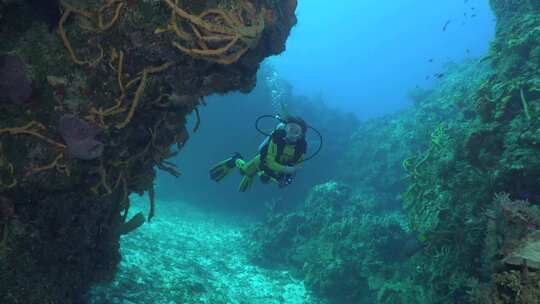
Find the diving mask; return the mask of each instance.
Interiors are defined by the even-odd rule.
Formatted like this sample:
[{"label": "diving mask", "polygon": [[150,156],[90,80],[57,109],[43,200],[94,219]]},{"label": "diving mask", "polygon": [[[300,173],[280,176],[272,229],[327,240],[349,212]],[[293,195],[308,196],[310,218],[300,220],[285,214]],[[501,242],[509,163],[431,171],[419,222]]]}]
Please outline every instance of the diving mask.
[{"label": "diving mask", "polygon": [[285,135],[285,140],[290,143],[293,143],[298,141],[302,136],[302,129],[300,125],[295,123],[287,123],[285,127],[286,137]]}]

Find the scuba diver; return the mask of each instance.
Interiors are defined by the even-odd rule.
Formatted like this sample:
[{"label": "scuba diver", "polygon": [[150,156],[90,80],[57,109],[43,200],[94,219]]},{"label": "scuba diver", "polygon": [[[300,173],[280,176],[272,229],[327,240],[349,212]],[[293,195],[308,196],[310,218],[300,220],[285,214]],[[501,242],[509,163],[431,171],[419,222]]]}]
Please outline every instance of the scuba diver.
[{"label": "scuba diver", "polygon": [[[264,115],[258,118],[256,124],[256,129],[267,137],[259,147],[259,153],[249,161],[244,160],[242,156],[238,153],[234,153],[233,156],[216,164],[210,171],[210,177],[215,181],[221,181],[234,167],[238,168],[240,173],[243,177],[237,189],[241,192],[245,192],[252,184],[255,175],[258,175],[263,183],[274,182],[281,188],[285,187],[291,184],[297,171],[300,169],[300,164],[314,157],[322,149],[322,138],[319,132],[306,124],[302,118],[285,114],[284,118],[272,115]],[[312,156],[305,158],[307,147],[306,134],[308,129],[312,129],[318,134],[321,139],[321,143],[319,149]],[[278,124],[270,134],[268,134],[260,130],[258,124],[261,119],[270,117],[280,120]]]}]

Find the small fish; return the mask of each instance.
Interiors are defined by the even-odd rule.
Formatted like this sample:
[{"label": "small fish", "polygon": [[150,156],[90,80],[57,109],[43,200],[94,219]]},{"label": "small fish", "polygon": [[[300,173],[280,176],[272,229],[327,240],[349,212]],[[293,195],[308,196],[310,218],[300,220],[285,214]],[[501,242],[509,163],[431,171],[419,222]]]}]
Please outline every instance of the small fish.
[{"label": "small fish", "polygon": [[443,32],[446,31],[447,28],[451,21],[452,20],[447,20],[442,29]]},{"label": "small fish", "polygon": [[429,80],[431,76],[429,75],[425,77],[425,80]]},{"label": "small fish", "polygon": [[442,79],[440,78],[444,77],[445,74],[443,73],[437,73],[433,75],[438,79]]},{"label": "small fish", "polygon": [[476,14],[472,14],[471,17],[471,18],[475,18],[476,16]]},{"label": "small fish", "polygon": [[466,53],[469,54],[470,52],[470,50],[468,49],[466,49]]},{"label": "small fish", "polygon": [[429,63],[430,61],[430,63],[434,61],[435,60],[431,58],[431,59],[428,60]]}]

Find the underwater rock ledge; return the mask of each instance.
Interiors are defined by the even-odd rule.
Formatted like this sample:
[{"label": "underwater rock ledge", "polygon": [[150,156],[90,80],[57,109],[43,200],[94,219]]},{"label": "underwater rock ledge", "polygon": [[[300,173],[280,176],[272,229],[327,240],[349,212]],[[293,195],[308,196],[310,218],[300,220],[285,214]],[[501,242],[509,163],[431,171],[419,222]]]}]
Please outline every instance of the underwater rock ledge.
[{"label": "underwater rock ledge", "polygon": [[9,73],[0,73],[0,84],[7,83],[14,91],[0,98],[0,303],[80,303],[84,294],[92,283],[112,279],[119,261],[119,235],[128,219],[129,194],[150,191],[149,221],[153,215],[153,183],[156,167],[177,176],[181,172],[165,159],[177,154],[189,137],[185,116],[198,109],[207,95],[238,90],[248,93],[254,86],[260,62],[268,56],[282,52],[291,28],[295,23],[296,0],[261,1],[256,0],[197,1],[66,0],[62,1],[2,1],[0,5],[0,56],[19,60],[10,66],[19,72],[16,85],[8,82]]}]

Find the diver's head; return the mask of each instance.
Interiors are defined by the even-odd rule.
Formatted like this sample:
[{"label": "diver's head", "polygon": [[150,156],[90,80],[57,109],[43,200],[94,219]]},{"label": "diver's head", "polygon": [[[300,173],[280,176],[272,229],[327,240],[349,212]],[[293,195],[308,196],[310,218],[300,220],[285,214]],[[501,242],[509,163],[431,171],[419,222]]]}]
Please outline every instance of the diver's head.
[{"label": "diver's head", "polygon": [[307,130],[307,126],[305,122],[301,117],[290,116],[285,119],[285,130],[286,134],[285,139],[288,143],[295,143],[301,139],[305,138],[306,130]]}]

